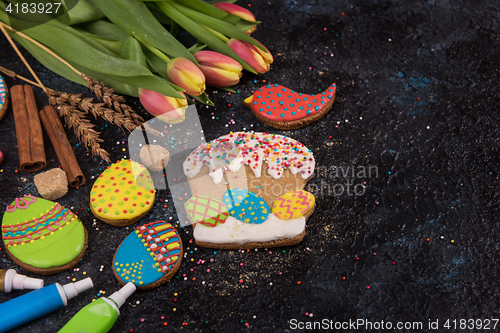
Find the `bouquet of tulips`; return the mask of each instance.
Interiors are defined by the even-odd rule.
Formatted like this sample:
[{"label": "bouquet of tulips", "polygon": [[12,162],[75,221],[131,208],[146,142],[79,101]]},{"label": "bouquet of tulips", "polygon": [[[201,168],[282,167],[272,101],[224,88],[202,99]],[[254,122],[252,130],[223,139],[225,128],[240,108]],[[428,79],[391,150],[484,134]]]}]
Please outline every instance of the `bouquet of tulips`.
[{"label": "bouquet of tulips", "polygon": [[[63,0],[64,15],[55,20],[43,13],[32,15],[12,15],[12,4],[21,3],[17,0],[0,0],[0,24],[8,29],[10,35],[46,67],[69,80],[86,85],[85,77],[91,77],[103,83],[118,93],[138,97],[145,108],[156,117],[175,109],[186,107],[188,103],[187,94],[202,103],[211,104],[205,92],[206,85],[217,87],[228,87],[238,83],[244,69],[255,74],[268,72],[273,59],[271,53],[260,43],[250,36],[258,23],[249,11],[230,2],[204,2],[200,0],[174,0],[152,1],[124,0],[79,0],[73,8],[67,8]],[[188,48],[175,38],[181,27],[199,41]],[[172,114],[172,121],[183,118],[183,114]]]}]

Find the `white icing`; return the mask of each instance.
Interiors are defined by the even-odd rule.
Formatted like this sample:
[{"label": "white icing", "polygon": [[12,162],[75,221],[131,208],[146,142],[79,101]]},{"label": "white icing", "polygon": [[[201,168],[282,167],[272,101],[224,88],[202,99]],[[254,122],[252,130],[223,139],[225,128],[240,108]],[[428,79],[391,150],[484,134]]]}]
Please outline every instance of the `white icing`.
[{"label": "white icing", "polygon": [[198,241],[219,244],[230,244],[228,243],[245,244],[251,242],[268,242],[286,238],[293,238],[299,236],[304,231],[306,221],[305,217],[289,220],[282,220],[270,213],[268,219],[260,224],[255,224],[243,223],[231,216],[226,219],[225,223],[217,225],[216,227],[207,227],[197,223],[194,229],[194,238]]},{"label": "white icing", "polygon": [[315,161],[312,152],[301,143],[288,137],[276,134],[270,134],[251,132],[236,132],[205,143],[196,148],[186,159],[183,163],[184,173],[190,178],[194,178],[206,164],[210,169],[209,175],[217,185],[223,180],[224,168],[233,171],[237,171],[245,164],[251,167],[256,177],[261,177],[263,162],[267,162],[268,173],[275,179],[279,179],[287,167],[293,175],[300,173],[303,179],[309,178],[314,171]]}]

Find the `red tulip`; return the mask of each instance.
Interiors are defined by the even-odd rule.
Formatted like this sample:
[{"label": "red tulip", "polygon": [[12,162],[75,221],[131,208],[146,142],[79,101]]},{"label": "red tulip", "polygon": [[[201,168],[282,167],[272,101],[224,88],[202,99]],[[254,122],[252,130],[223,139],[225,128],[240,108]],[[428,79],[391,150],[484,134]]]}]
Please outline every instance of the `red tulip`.
[{"label": "red tulip", "polygon": [[176,124],[185,120],[185,111],[188,105],[187,100],[182,92],[178,92],[185,98],[176,98],[163,95],[154,91],[140,88],[139,91],[139,95],[140,101],[144,108],[151,114],[159,119],[171,124]]},{"label": "red tulip", "polygon": [[209,51],[199,51],[194,55],[199,65],[199,67],[205,76],[206,82],[208,85],[216,87],[225,87],[232,86],[238,83],[242,75],[243,66],[233,59],[217,52]]},{"label": "red tulip", "polygon": [[175,84],[185,90],[186,94],[194,96],[200,95],[204,92],[206,88],[205,83],[205,78],[203,74],[196,64],[185,58],[174,58],[167,66],[167,74],[170,80]]},{"label": "red tulip", "polygon": [[[256,20],[254,16],[251,12],[244,8],[234,4],[222,2],[212,5],[226,12],[231,15],[235,15],[240,17],[243,19],[250,21],[256,21]],[[244,31],[248,34],[250,34],[256,30],[256,25],[249,29],[250,30]]]},{"label": "red tulip", "polygon": [[[270,65],[273,61],[273,57],[269,51],[267,53],[258,48],[251,44],[246,42],[234,39],[230,39],[227,43],[233,51],[234,51],[251,67],[258,73],[264,73],[270,70]],[[258,43],[263,46],[260,42]],[[264,47],[266,50],[268,49]]]}]

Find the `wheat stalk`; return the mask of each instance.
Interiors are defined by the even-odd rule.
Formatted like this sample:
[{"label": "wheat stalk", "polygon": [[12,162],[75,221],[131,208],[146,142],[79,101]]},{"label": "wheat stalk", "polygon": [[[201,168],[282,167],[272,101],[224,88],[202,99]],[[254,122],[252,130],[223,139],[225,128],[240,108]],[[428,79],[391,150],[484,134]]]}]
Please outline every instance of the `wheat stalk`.
[{"label": "wheat stalk", "polygon": [[94,131],[94,125],[85,117],[85,113],[77,109],[76,105],[74,103],[76,97],[71,94],[63,93],[55,91],[49,91],[49,103],[57,110],[59,117],[63,118],[68,128],[73,130],[78,139],[84,144],[86,148],[90,147],[92,155],[92,157],[96,155],[110,164],[109,153],[100,147],[100,143],[104,141],[99,136],[100,132]]},{"label": "wheat stalk", "polygon": [[[125,97],[115,94],[113,89],[105,86],[104,83],[97,80],[91,77],[86,76],[82,74],[83,79],[87,82],[88,86],[96,95],[109,109],[113,108],[118,113],[123,114],[125,121],[125,128],[131,132],[134,129],[139,126],[144,130],[146,130],[156,136],[161,136],[160,132],[154,129],[148,124],[146,123],[144,119],[133,110],[129,105],[125,104]],[[136,125],[132,128],[132,123]]]}]

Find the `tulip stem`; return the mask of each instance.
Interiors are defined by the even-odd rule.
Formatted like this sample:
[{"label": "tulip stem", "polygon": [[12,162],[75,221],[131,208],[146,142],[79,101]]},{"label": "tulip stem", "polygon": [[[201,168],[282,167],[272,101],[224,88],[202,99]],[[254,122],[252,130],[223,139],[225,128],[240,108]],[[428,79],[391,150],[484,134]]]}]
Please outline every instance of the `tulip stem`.
[{"label": "tulip stem", "polygon": [[217,31],[214,30],[200,23],[197,24],[199,24],[207,30],[212,33],[223,41],[226,42],[230,39],[228,38],[222,34]]},{"label": "tulip stem", "polygon": [[145,41],[141,40],[140,42],[149,50],[157,56],[169,64],[172,62],[170,58],[164,53]]}]

